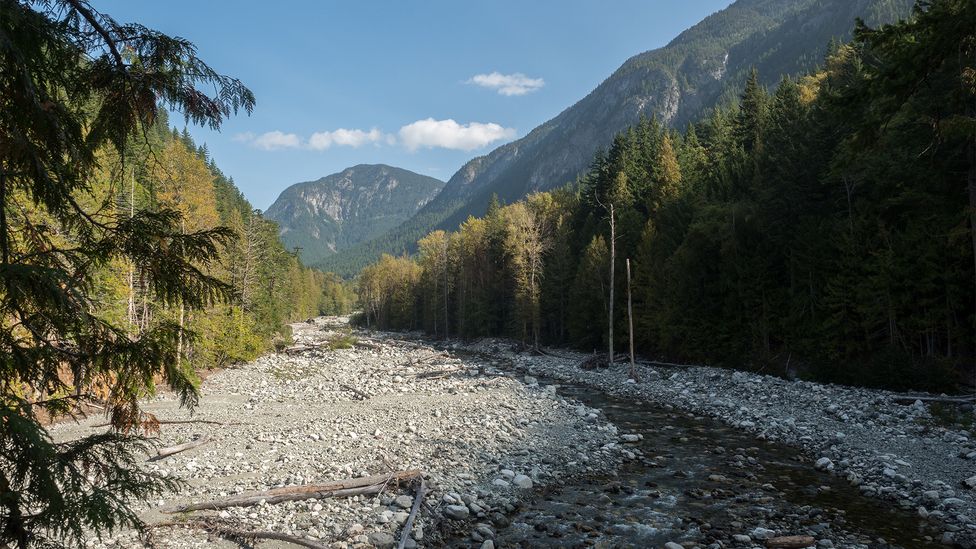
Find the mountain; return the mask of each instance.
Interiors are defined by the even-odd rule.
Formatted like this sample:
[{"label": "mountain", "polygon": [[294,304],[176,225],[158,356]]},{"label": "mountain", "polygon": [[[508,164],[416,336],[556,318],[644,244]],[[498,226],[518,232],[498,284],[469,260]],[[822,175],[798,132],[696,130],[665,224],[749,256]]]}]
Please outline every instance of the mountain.
[{"label": "mountain", "polygon": [[608,147],[615,135],[638,121],[640,116],[656,116],[663,124],[682,128],[712,108],[735,100],[751,67],[757,67],[764,84],[773,88],[783,76],[801,74],[813,69],[822,59],[831,40],[848,41],[857,17],[872,25],[894,21],[908,14],[913,0],[740,0],[683,32],[664,47],[633,56],[587,96],[517,141],[513,141],[467,163],[448,181],[441,193],[408,221],[375,239],[356,245],[320,263],[321,267],[349,277],[383,252],[397,253],[412,250],[417,239],[435,228],[453,229],[469,215],[483,215],[492,194],[497,194],[503,202],[512,202],[535,190],[548,190],[572,182],[589,164],[598,150]]},{"label": "mountain", "polygon": [[406,221],[434,198],[445,185],[442,181],[403,169],[384,165],[358,165],[317,180],[295,184],[284,190],[263,215],[279,223],[281,238],[287,248],[301,247],[300,256],[305,265],[313,264],[343,249],[381,235]]}]

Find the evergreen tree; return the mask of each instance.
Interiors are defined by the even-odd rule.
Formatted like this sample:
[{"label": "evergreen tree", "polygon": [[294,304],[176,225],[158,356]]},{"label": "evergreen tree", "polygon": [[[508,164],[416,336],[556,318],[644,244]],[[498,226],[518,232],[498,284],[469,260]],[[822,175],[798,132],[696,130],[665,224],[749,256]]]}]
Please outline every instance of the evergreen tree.
[{"label": "evergreen tree", "polygon": [[[224,228],[183,231],[181,212],[171,209],[116,215],[109,209],[94,215],[81,206],[81,197],[93,195],[101,151],[110,150],[124,158],[130,137],[151,126],[159,114],[161,101],[182,112],[189,121],[217,128],[225,117],[241,108],[250,111],[255,99],[238,81],[219,75],[196,57],[193,44],[133,25],[123,25],[100,13],[83,0],[54,0],[42,3],[7,1],[0,4],[0,67],[0,211],[0,401],[0,544],[22,547],[78,543],[86,532],[100,533],[124,526],[143,527],[128,502],[174,487],[173,481],[134,466],[147,441],[126,431],[153,418],[142,414],[138,398],[153,393],[157,374],[179,393],[184,405],[196,404],[195,375],[177,360],[179,339],[193,337],[173,322],[159,322],[132,338],[127,328],[101,316],[91,298],[99,267],[118,261],[133,261],[147,273],[147,292],[163,304],[200,308],[230,296],[230,287],[205,272],[232,233]],[[118,431],[93,435],[68,443],[55,443],[41,424],[42,416],[63,416],[90,399],[105,404]],[[217,90],[211,98],[197,86]],[[33,216],[10,216],[31,209]]]}]

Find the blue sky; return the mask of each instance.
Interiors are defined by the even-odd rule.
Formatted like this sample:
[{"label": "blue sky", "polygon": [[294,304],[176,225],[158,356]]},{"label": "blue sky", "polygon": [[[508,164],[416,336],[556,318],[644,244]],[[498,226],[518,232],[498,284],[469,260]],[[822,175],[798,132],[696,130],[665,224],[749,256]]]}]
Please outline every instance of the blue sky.
[{"label": "blue sky", "polygon": [[197,45],[200,56],[219,72],[239,78],[256,93],[257,106],[252,116],[238,115],[227,122],[219,133],[191,127],[197,142],[206,142],[221,169],[232,178],[256,207],[266,209],[283,189],[296,182],[316,179],[359,163],[386,163],[447,180],[464,162],[528,132],[586,95],[630,56],[664,45],[684,29],[732,2],[728,0],[535,0],[478,2],[466,1],[280,1],[276,2],[191,0],[93,0],[93,6],[123,22],[135,21],[165,33],[185,37]]}]

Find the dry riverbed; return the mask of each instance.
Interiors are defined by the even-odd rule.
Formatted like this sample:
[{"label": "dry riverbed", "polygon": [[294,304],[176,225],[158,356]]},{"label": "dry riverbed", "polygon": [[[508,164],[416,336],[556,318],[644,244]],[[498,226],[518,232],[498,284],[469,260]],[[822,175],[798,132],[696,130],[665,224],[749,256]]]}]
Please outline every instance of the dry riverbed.
[{"label": "dry riverbed", "polygon": [[[206,444],[145,465],[151,469],[186,480],[187,488],[137,508],[148,524],[204,519],[237,530],[287,534],[322,547],[392,547],[401,540],[418,484],[391,485],[379,495],[304,500],[174,514],[163,513],[172,507],[283,487],[319,483],[415,469],[422,471],[427,492],[406,542],[406,547],[571,547],[762,548],[785,536],[806,536],[817,548],[975,547],[974,499],[976,448],[969,432],[936,423],[926,405],[899,405],[890,393],[801,382],[711,368],[639,368],[641,383],[628,382],[625,368],[580,371],[581,355],[560,350],[547,357],[521,351],[503,339],[441,345],[398,334],[356,333],[353,347],[333,349],[329,343],[351,342],[344,319],[324,318],[294,325],[295,349],[212,374],[203,385],[201,405],[192,417],[167,393],[145,405],[162,420],[202,419],[220,423],[165,424],[158,436],[163,447],[209,437]],[[152,542],[159,547],[235,547],[229,539],[193,527],[155,528]],[[54,436],[62,441],[91,433],[102,418],[54,426]],[[129,531],[91,542],[92,547],[138,547],[141,541]],[[260,541],[260,547],[285,547],[282,541]]]},{"label": "dry riverbed", "polygon": [[[463,536],[479,547],[493,537],[522,500],[538,489],[576,477],[608,473],[615,469],[626,451],[615,429],[598,412],[561,399],[552,387],[528,385],[500,374],[489,361],[462,360],[423,344],[378,336],[374,339],[359,337],[359,344],[347,349],[311,348],[295,353],[269,354],[253,362],[212,374],[203,385],[200,406],[191,417],[171,394],[162,394],[144,406],[161,420],[206,420],[225,424],[196,423],[163,425],[158,436],[161,446],[173,446],[209,436],[208,443],[145,465],[149,469],[187,481],[185,490],[136,507],[148,524],[204,517],[236,529],[284,533],[331,547],[392,547],[399,539],[413,500],[415,486],[392,486],[380,495],[308,500],[169,515],[162,512],[170,507],[270,489],[414,469],[422,470],[428,491],[406,545],[440,546],[446,538]],[[236,544],[199,530],[176,526],[154,529],[153,542],[159,547],[232,547]],[[312,346],[342,339],[342,319],[325,318],[293,326],[296,345]],[[56,426],[51,431],[57,440],[73,439],[95,431],[101,417]],[[89,541],[91,547],[135,547],[142,543],[133,532],[122,532],[110,538]],[[268,541],[261,546],[276,547],[283,542]]]}]

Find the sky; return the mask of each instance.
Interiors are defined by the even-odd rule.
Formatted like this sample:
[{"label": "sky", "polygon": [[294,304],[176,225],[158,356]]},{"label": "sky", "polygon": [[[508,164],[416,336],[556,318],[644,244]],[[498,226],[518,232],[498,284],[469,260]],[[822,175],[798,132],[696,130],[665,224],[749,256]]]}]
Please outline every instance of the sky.
[{"label": "sky", "polygon": [[[257,104],[252,116],[241,113],[227,121],[219,131],[189,127],[197,143],[206,143],[222,172],[231,177],[254,206],[265,210],[286,187],[298,182],[314,180],[360,163],[385,163],[446,180],[467,161],[527,133],[588,94],[629,57],[665,45],[681,31],[730,4],[732,0],[604,0],[386,1],[280,0],[276,2],[195,0],[93,0],[92,6],[122,22],[137,22],[164,33],[185,38],[196,44],[199,56],[218,72],[238,78],[256,94]],[[183,119],[175,115],[170,121],[182,129]]]}]

